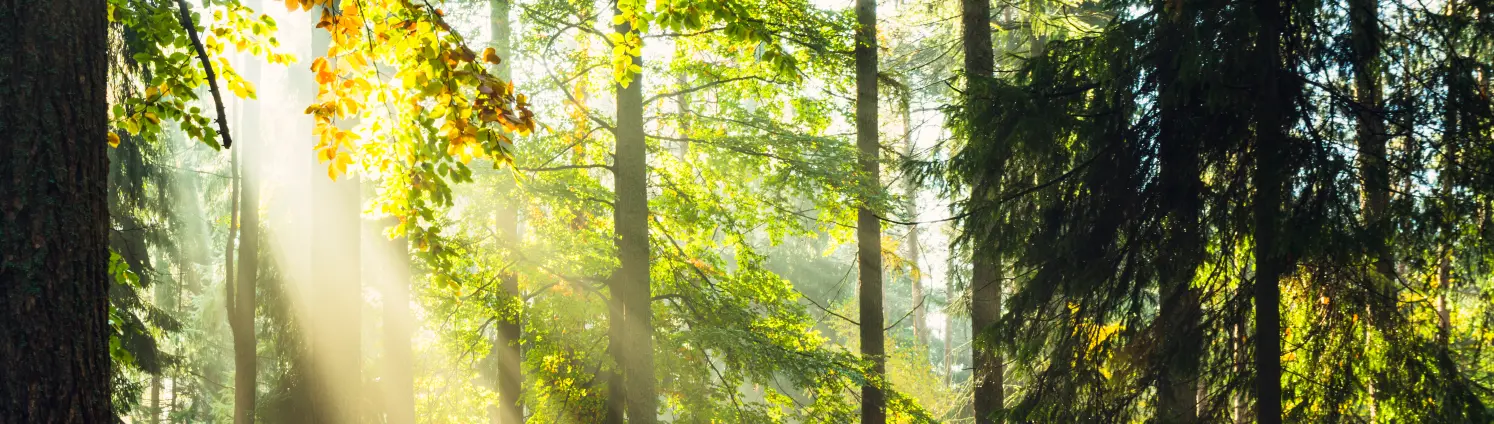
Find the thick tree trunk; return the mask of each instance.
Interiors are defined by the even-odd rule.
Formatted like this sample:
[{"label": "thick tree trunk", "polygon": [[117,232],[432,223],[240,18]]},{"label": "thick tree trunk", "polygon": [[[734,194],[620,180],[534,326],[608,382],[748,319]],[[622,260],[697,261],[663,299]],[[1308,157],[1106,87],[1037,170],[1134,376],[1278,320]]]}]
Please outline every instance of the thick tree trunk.
[{"label": "thick tree trunk", "polygon": [[1160,116],[1158,139],[1163,204],[1171,224],[1163,236],[1158,286],[1160,295],[1159,332],[1162,346],[1155,365],[1159,371],[1157,409],[1159,423],[1191,423],[1197,421],[1199,367],[1204,345],[1200,324],[1202,317],[1199,292],[1190,285],[1205,253],[1205,243],[1199,215],[1202,210],[1203,183],[1199,152],[1201,140],[1196,136],[1198,128],[1191,128],[1189,123],[1202,120],[1189,116],[1206,109],[1194,89],[1179,80],[1178,64],[1185,38],[1194,31],[1183,27],[1192,21],[1185,10],[1169,10],[1168,2],[1159,2],[1159,8],[1167,18],[1162,20],[1155,75],[1158,81]]},{"label": "thick tree trunk", "polygon": [[[312,296],[314,309],[310,311],[313,370],[313,403],[318,424],[351,424],[361,422],[362,379],[361,330],[362,294],[361,279],[361,190],[356,175],[343,175],[337,182],[330,179],[321,165],[311,173],[312,212],[311,269]],[[313,37],[313,53],[324,55],[331,42],[325,31],[315,30]],[[320,10],[313,10],[311,15],[319,16]]]},{"label": "thick tree trunk", "polygon": [[[254,136],[260,124],[260,111],[257,103],[243,102],[241,128],[253,129],[239,132],[242,142],[235,147],[242,155],[238,180],[240,185],[238,206],[240,224],[237,277],[233,288],[232,307],[230,320],[235,354],[235,397],[234,424],[253,424],[255,420],[257,385],[257,344],[255,328],[255,316],[257,301],[258,264],[260,227],[259,178],[260,167],[257,156],[263,148]],[[258,80],[260,70],[258,64],[248,64],[243,76],[251,81]]]},{"label": "thick tree trunk", "polygon": [[[657,421],[657,398],[655,389],[651,316],[650,249],[648,237],[647,169],[643,116],[642,88],[643,76],[635,74],[628,86],[616,86],[616,147],[614,163],[614,189],[616,198],[614,221],[620,266],[610,278],[610,346],[621,369],[621,392],[612,391],[608,396],[623,397],[629,424],[649,424]],[[627,22],[614,27],[619,34],[626,34],[634,31]],[[641,67],[643,60],[639,57],[632,62]]]},{"label": "thick tree trunk", "polygon": [[[490,355],[496,358],[499,400],[494,424],[519,424],[523,422],[523,408],[521,401],[523,376],[521,367],[522,359],[520,347],[522,329],[519,315],[498,317],[498,331]],[[490,23],[496,53],[504,60],[497,65],[495,71],[500,78],[509,79],[511,72],[510,64],[512,28],[510,20],[510,0],[490,0],[491,18]],[[508,196],[497,211],[500,242],[511,248],[516,248],[519,241],[519,224],[515,196]],[[519,300],[518,276],[515,272],[508,272],[501,276],[502,296]],[[513,192],[514,184],[507,184],[506,192]]]},{"label": "thick tree trunk", "polygon": [[[977,423],[992,423],[994,415],[999,415],[1004,406],[1004,364],[997,349],[978,335],[993,326],[999,318],[1001,312],[1002,272],[996,246],[988,241],[988,235],[977,235],[972,251],[971,307],[974,411]],[[994,65],[989,0],[962,0],[962,16],[964,59],[968,84],[966,102],[969,109],[977,109],[985,100],[979,94],[994,74]],[[975,185],[972,195],[977,201],[986,200],[997,186],[996,181],[989,181],[984,177]],[[974,137],[990,133],[989,123],[977,118],[976,112],[966,112],[971,114],[969,132],[973,135],[971,143],[980,142]],[[988,175],[999,175],[999,171],[984,173]],[[995,211],[985,211],[987,215]]]},{"label": "thick tree trunk", "polygon": [[1285,140],[1284,117],[1285,109],[1292,106],[1283,99],[1281,83],[1286,75],[1280,51],[1280,41],[1284,17],[1280,0],[1255,0],[1254,14],[1261,27],[1257,30],[1256,47],[1261,71],[1256,83],[1257,101],[1254,111],[1256,138],[1253,178],[1255,189],[1254,199],[1255,281],[1253,292],[1255,315],[1254,361],[1256,366],[1256,418],[1260,424],[1273,424],[1282,422],[1281,365],[1280,278],[1284,271],[1282,249],[1277,244],[1285,191],[1283,155]]},{"label": "thick tree trunk", "polygon": [[108,306],[108,214],[107,201],[106,4],[99,1],[67,0],[0,0],[0,50],[0,128],[0,217],[0,324],[0,389],[0,423],[108,423],[116,420],[111,408]]},{"label": "thick tree trunk", "polygon": [[[882,249],[881,244],[881,222],[873,210],[875,194],[881,191],[879,162],[878,105],[878,58],[876,34],[876,2],[872,0],[856,0],[857,27],[854,53],[856,73],[856,136],[861,176],[861,203],[857,213],[857,227],[859,278],[859,319],[861,352],[864,358],[873,364],[867,380],[880,381],[885,373]],[[886,422],[885,393],[873,383],[862,386],[862,424],[880,424]]]}]

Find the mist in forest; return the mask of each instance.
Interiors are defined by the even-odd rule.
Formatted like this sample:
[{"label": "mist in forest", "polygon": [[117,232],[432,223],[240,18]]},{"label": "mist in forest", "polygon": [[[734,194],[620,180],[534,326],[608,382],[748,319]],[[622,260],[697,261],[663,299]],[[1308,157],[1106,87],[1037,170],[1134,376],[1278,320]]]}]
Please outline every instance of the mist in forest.
[{"label": "mist in forest", "polygon": [[1494,421],[1494,248],[1494,56],[1488,0],[1437,1],[1062,2],[810,0],[174,0],[1,2],[0,99],[0,159],[0,423],[626,423],[1371,422],[1477,423]]}]

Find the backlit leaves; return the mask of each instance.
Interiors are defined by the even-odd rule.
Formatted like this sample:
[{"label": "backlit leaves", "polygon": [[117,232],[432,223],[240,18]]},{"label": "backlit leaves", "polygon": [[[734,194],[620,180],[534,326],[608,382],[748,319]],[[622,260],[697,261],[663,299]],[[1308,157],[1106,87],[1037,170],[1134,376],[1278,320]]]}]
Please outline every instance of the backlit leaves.
[{"label": "backlit leaves", "polygon": [[[432,211],[451,205],[451,183],[470,181],[472,171],[466,167],[473,159],[490,159],[497,163],[510,162],[511,136],[529,134],[536,126],[525,95],[516,93],[512,84],[489,73],[484,65],[501,60],[491,48],[478,54],[445,22],[439,9],[405,0],[342,2],[338,11],[323,7],[316,27],[328,33],[331,42],[324,55],[313,60],[309,67],[319,87],[315,102],[304,110],[315,118],[315,152],[319,161],[327,165],[328,176],[337,180],[356,168],[367,178],[382,183],[371,210],[374,214],[396,216],[401,223],[393,230],[401,235],[409,231],[416,246],[425,251],[435,245],[438,231]],[[306,9],[329,4],[325,0],[287,0],[287,7]]]}]

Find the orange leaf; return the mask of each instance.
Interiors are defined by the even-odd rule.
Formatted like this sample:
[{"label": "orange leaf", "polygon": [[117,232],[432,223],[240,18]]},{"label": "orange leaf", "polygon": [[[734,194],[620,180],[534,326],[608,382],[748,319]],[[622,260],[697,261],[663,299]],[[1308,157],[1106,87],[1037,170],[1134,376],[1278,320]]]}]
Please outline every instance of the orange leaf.
[{"label": "orange leaf", "polygon": [[484,61],[493,64],[497,64],[501,63],[501,60],[497,54],[494,48],[489,47],[484,50],[483,57]]},{"label": "orange leaf", "polygon": [[107,134],[108,140],[108,144],[112,147],[116,148],[120,145],[121,141],[119,136],[115,133],[111,131]]}]

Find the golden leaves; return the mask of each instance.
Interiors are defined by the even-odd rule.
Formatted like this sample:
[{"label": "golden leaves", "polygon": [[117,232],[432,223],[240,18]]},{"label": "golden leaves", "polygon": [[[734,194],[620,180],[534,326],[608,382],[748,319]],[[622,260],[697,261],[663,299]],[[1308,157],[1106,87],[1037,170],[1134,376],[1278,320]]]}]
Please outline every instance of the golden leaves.
[{"label": "golden leaves", "polygon": [[109,146],[113,148],[117,148],[121,142],[120,138],[115,132],[111,131],[107,133],[107,138]]},{"label": "golden leaves", "polygon": [[488,63],[497,65],[501,63],[501,58],[496,54],[496,50],[492,47],[489,47],[484,50],[483,56],[483,60]]}]

